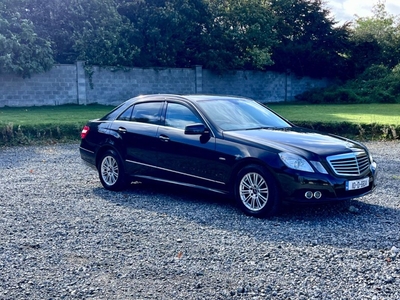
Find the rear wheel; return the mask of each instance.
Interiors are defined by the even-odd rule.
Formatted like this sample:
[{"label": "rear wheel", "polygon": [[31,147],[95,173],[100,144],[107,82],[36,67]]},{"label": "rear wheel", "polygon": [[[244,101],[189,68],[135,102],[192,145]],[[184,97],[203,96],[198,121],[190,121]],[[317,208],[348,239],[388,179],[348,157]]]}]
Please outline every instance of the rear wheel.
[{"label": "rear wheel", "polygon": [[239,208],[247,214],[256,217],[266,217],[274,215],[279,211],[280,203],[277,186],[275,180],[269,172],[262,167],[257,165],[250,165],[243,168],[238,174],[235,186],[235,197]]},{"label": "rear wheel", "polygon": [[100,180],[104,188],[108,190],[112,190],[116,191],[124,189],[126,187],[125,176],[122,163],[117,153],[113,150],[107,150],[103,155],[100,162],[98,169]]}]

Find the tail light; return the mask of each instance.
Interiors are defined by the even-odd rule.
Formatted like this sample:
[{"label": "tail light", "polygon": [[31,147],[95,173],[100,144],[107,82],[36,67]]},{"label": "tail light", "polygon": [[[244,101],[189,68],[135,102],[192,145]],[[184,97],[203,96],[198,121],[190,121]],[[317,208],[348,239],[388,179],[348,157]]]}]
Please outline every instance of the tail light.
[{"label": "tail light", "polygon": [[85,139],[88,133],[89,133],[90,127],[86,125],[85,125],[82,130],[81,135],[81,139]]}]

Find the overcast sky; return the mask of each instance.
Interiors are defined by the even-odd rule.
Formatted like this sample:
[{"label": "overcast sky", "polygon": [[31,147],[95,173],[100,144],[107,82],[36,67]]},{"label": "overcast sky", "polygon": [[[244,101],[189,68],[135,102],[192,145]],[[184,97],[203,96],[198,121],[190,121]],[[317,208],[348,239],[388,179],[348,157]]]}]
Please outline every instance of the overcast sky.
[{"label": "overcast sky", "polygon": [[[379,0],[325,0],[327,8],[334,14],[335,20],[341,23],[354,20],[356,15],[359,17],[367,17],[372,15],[372,8]],[[389,14],[396,15],[400,15],[400,0],[386,0],[385,4],[386,10]]]}]

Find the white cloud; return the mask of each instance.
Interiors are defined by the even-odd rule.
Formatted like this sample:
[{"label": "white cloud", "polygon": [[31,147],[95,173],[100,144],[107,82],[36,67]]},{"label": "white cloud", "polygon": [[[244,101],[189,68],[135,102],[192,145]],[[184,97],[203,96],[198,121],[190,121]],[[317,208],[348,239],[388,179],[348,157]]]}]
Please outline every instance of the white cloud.
[{"label": "white cloud", "polygon": [[[354,20],[356,15],[359,17],[367,17],[373,15],[372,10],[373,6],[378,3],[378,0],[326,0],[326,6],[332,13],[336,21],[342,23]],[[386,10],[389,14],[396,15],[400,15],[400,5],[399,0],[386,0],[385,3]]]}]

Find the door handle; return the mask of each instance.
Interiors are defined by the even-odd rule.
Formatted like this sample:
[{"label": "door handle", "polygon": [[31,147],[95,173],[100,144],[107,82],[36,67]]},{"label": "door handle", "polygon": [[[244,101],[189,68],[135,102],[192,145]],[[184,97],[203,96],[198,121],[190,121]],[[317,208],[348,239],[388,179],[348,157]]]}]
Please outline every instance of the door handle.
[{"label": "door handle", "polygon": [[122,127],[119,127],[118,130],[120,133],[126,133],[127,132],[126,128]]},{"label": "door handle", "polygon": [[170,140],[168,136],[164,135],[160,135],[159,138],[162,142],[168,142]]}]

